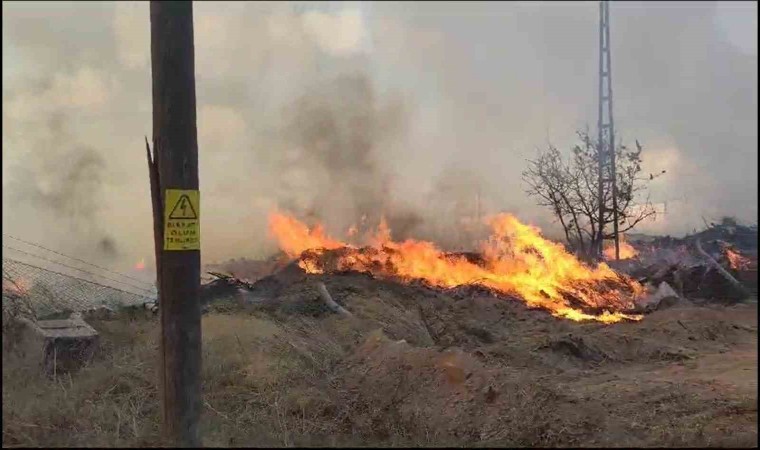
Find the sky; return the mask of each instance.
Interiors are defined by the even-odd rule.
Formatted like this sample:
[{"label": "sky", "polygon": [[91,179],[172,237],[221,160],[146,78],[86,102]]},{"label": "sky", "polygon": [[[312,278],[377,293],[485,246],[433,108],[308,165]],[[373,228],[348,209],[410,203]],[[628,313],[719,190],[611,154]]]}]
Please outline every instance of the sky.
[{"label": "sky", "polygon": [[[366,209],[392,214],[398,233],[445,238],[457,214],[472,207],[477,190],[487,211],[508,211],[551,232],[557,231],[550,214],[526,196],[520,174],[536,150],[549,142],[566,151],[575,143],[574,131],[596,123],[598,59],[598,2],[195,2],[194,7],[196,81],[202,203],[202,254],[205,262],[265,255],[275,249],[266,231],[266,214],[274,207],[321,219],[333,230],[345,230]],[[150,28],[147,2],[3,2],[3,232],[117,268],[152,256],[152,228],[143,138],[151,134]],[[668,171],[651,185],[650,198],[664,212],[639,231],[680,235],[726,214],[754,224],[757,220],[757,2],[613,2],[610,7],[615,121],[618,136],[628,143],[642,142],[645,171]]]}]

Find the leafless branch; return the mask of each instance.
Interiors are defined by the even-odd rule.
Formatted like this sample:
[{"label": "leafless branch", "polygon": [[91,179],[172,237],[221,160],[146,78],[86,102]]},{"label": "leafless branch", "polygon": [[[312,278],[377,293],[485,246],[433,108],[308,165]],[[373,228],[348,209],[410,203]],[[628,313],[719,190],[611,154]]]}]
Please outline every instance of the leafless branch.
[{"label": "leafless branch", "polygon": [[[641,176],[642,146],[637,140],[635,149],[630,149],[620,143],[616,148],[617,166],[615,172],[617,184],[617,212],[606,208],[604,214],[600,215],[598,198],[599,178],[597,158],[599,146],[586,131],[576,131],[581,144],[573,146],[570,158],[565,160],[561,152],[551,145],[544,149],[537,149],[537,159],[528,161],[528,167],[523,173],[523,179],[528,187],[525,193],[537,199],[537,204],[549,208],[563,227],[567,241],[572,245],[578,244],[582,252],[588,241],[589,248],[595,248],[599,238],[597,234],[599,227],[611,224],[617,214],[620,234],[629,231],[643,221],[657,214],[648,198],[641,200],[641,196],[647,189],[647,183],[665,173],[651,174],[647,177]],[[604,203],[612,203],[612,189],[604,189],[602,193]],[[602,238],[613,238],[613,234],[607,233]]]}]

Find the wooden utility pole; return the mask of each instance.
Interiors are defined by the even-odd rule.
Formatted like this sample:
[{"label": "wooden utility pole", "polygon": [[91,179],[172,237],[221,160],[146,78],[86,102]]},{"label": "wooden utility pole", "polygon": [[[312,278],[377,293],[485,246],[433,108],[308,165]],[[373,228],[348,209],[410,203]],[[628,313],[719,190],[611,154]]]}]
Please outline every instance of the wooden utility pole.
[{"label": "wooden utility pole", "polygon": [[200,274],[200,218],[194,58],[193,15],[191,2],[172,2],[150,1],[153,121],[153,155],[148,151],[148,159],[153,209],[155,248],[161,325],[160,384],[162,403],[162,423],[165,436],[174,446],[191,447],[201,446],[198,425],[200,413],[201,319],[199,300]]}]

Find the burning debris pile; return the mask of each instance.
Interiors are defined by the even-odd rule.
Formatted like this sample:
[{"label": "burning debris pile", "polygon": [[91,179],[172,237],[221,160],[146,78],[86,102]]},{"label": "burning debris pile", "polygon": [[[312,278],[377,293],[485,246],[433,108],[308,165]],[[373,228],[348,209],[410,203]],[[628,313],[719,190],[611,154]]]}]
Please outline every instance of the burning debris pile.
[{"label": "burning debris pile", "polygon": [[508,213],[489,218],[492,234],[481,246],[480,253],[467,255],[446,253],[430,242],[409,239],[402,242],[392,241],[388,226],[382,220],[376,232],[365,237],[366,246],[357,247],[327,235],[320,225],[311,228],[292,217],[281,213],[271,213],[269,222],[270,231],[286,254],[298,260],[298,266],[309,274],[352,272],[364,272],[376,277],[404,283],[422,283],[430,287],[441,289],[454,289],[469,286],[475,286],[488,289],[502,296],[519,299],[529,307],[543,309],[555,316],[577,321],[588,320],[610,323],[626,320],[638,320],[642,317],[631,313],[636,308],[636,300],[644,294],[644,288],[630,277],[618,274],[605,264],[589,268],[567,252],[562,245],[544,239],[537,228],[524,224]]},{"label": "burning debris pile", "polygon": [[679,239],[667,236],[650,238],[643,236],[631,239],[631,243],[625,243],[633,246],[635,253],[633,257],[624,260],[621,253],[621,261],[609,261],[610,265],[617,270],[626,273],[641,282],[656,285],[666,282],[671,286],[683,297],[725,302],[738,301],[750,296],[757,296],[757,245],[758,241],[757,228],[739,225],[732,221],[724,219],[722,223],[712,224],[702,231]]},{"label": "burning debris pile", "polygon": [[[637,256],[638,252],[634,246],[627,242],[624,235],[621,234],[619,244],[619,259],[624,260],[633,258]],[[605,243],[604,249],[603,253],[606,260],[616,260],[615,247],[614,242],[610,241]]]},{"label": "burning debris pile", "polygon": [[[269,230],[282,252],[265,261],[235,260],[221,265],[212,274],[216,279],[202,287],[202,303],[207,306],[211,300],[222,298],[242,300],[247,303],[265,302],[290,289],[289,285],[314,275],[361,274],[398,285],[436,291],[457,299],[478,294],[485,294],[520,303],[528,307],[547,311],[556,317],[577,321],[612,323],[628,320],[639,321],[644,313],[673,303],[659,301],[665,298],[676,299],[738,301],[751,295],[746,287],[756,290],[757,239],[748,238],[742,229],[734,233],[739,239],[726,240],[714,239],[699,241],[705,237],[725,236],[726,229],[714,229],[682,239],[656,238],[645,244],[635,237],[621,239],[620,260],[589,266],[568,253],[562,245],[543,238],[538,228],[522,223],[512,215],[502,214],[486,219],[491,231],[490,237],[482,242],[478,252],[446,252],[432,242],[410,239],[394,242],[386,222],[381,220],[376,230],[370,230],[360,237],[354,227],[350,227],[345,241],[329,235],[321,224],[310,226],[287,214],[274,212],[269,215]],[[614,258],[614,245],[606,248],[606,256]]]}]

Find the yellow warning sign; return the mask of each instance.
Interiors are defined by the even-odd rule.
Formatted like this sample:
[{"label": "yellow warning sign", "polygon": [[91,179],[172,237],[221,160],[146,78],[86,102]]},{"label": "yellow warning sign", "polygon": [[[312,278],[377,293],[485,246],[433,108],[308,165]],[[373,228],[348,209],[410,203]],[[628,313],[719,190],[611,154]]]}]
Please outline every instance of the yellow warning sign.
[{"label": "yellow warning sign", "polygon": [[164,251],[200,250],[200,230],[199,223],[200,215],[199,190],[194,190],[167,189],[165,194],[164,233]]}]

